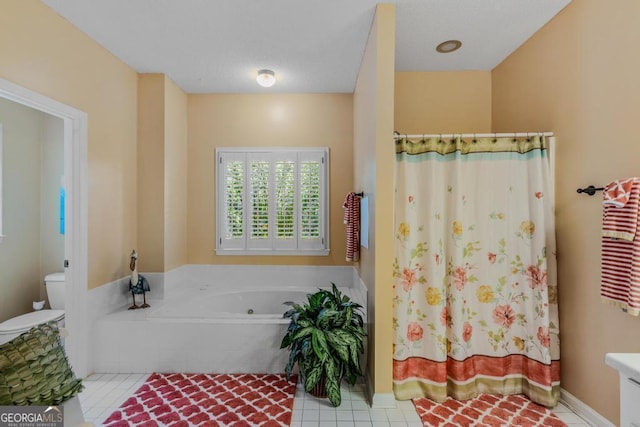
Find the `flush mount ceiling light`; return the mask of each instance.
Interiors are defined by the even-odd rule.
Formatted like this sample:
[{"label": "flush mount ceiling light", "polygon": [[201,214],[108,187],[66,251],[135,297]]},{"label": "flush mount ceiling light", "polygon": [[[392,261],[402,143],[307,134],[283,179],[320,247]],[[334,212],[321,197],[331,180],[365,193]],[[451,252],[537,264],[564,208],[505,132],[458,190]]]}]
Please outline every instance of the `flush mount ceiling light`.
[{"label": "flush mount ceiling light", "polygon": [[256,80],[259,85],[263,87],[270,87],[274,85],[276,81],[275,75],[273,71],[268,69],[260,69],[258,73]]},{"label": "flush mount ceiling light", "polygon": [[461,41],[457,40],[448,40],[439,44],[436,48],[437,51],[441,53],[449,53],[458,50],[461,46],[462,45]]}]

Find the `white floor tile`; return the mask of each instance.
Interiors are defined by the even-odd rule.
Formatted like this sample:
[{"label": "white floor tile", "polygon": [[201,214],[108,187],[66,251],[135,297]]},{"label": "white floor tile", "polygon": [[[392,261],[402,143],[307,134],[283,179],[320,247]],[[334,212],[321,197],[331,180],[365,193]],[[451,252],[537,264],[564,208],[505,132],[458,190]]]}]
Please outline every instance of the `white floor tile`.
[{"label": "white floor tile", "polygon": [[363,401],[351,401],[353,411],[367,411],[371,408],[370,407],[368,403]]},{"label": "white floor tile", "polygon": [[553,409],[552,407],[552,411],[556,413],[569,412],[573,412],[568,407],[561,403],[559,403]]},{"label": "white floor tile", "polygon": [[383,409],[370,409],[369,411],[371,418],[372,421],[388,421],[387,414],[385,410]]},{"label": "white floor tile", "polygon": [[335,410],[331,411],[327,410],[321,410],[320,413],[320,421],[331,421],[335,424],[335,423],[337,419],[337,415]]},{"label": "white floor tile", "polygon": [[402,411],[398,409],[386,409],[388,420],[394,422],[405,421],[405,417]]},{"label": "white floor tile", "polygon": [[304,409],[302,418],[303,422],[306,421],[318,421],[320,418],[320,414],[319,410],[310,410]]},{"label": "white floor tile", "polygon": [[586,421],[581,418],[577,415],[571,412],[559,412],[555,414],[561,419],[561,420],[570,425],[585,425]]},{"label": "white floor tile", "polygon": [[368,410],[354,410],[353,413],[353,417],[354,421],[371,421],[371,417]]},{"label": "white floor tile", "polygon": [[336,417],[337,421],[345,421],[350,420],[348,421],[353,421],[353,414],[351,410],[337,410],[336,413]]}]

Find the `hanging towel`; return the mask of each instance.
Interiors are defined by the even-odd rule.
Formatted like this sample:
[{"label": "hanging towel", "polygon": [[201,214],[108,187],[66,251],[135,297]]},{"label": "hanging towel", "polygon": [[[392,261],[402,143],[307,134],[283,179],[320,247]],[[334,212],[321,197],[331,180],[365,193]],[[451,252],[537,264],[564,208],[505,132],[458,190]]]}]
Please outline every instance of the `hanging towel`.
[{"label": "hanging towel", "polygon": [[638,210],[640,206],[640,179],[635,177],[622,180],[616,180],[605,187],[603,193],[603,221],[602,236],[607,237],[621,239],[628,241],[633,241],[635,237],[638,220]]},{"label": "hanging towel", "polygon": [[640,214],[640,178],[630,178],[625,180],[614,181],[606,187],[603,196],[602,264],[601,296],[604,301],[625,309],[627,313],[636,316],[640,315],[640,237],[636,232]]},{"label": "hanging towel", "polygon": [[347,194],[347,195],[343,204],[344,212],[344,223],[347,225],[346,230],[346,261],[359,261],[359,246],[360,210],[360,197],[353,192]]},{"label": "hanging towel", "polygon": [[630,198],[632,188],[637,179],[638,178],[629,178],[627,179],[614,181],[604,188],[603,197],[603,205],[611,205],[617,207],[624,207]]}]

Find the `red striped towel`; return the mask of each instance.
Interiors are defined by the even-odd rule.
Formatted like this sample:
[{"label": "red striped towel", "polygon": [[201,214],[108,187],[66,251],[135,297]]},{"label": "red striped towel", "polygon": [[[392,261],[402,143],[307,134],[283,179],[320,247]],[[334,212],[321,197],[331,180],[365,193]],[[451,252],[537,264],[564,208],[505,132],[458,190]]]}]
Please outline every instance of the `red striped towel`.
[{"label": "red striped towel", "polygon": [[[602,264],[601,297],[605,301],[627,310],[630,315],[640,315],[640,236],[636,235],[636,230],[640,214],[640,178],[629,178],[630,185],[620,186],[621,181],[614,182],[605,187],[603,198]],[[626,199],[623,203],[608,203],[613,197],[619,201]],[[629,195],[621,195],[620,191],[625,191]]]},{"label": "red striped towel", "polygon": [[344,223],[347,225],[346,230],[346,261],[359,261],[359,246],[360,210],[360,197],[353,192],[347,194],[347,195],[343,204],[344,212]]}]

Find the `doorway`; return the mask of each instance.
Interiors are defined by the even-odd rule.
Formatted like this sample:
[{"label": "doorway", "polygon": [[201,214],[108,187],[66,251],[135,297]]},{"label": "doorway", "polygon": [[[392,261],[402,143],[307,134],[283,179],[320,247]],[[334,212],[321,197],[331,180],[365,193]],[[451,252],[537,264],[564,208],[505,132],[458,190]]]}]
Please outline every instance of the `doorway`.
[{"label": "doorway", "polygon": [[6,80],[0,78],[0,96],[7,99],[62,119],[64,124],[64,179],[63,186],[66,190],[64,213],[66,226],[64,243],[66,292],[65,310],[66,327],[70,333],[65,342],[67,355],[76,375],[83,378],[89,374],[88,370],[89,338],[90,326],[87,321],[86,305],[88,285],[88,275],[87,238],[88,234],[87,173],[87,114],[83,112]]}]

